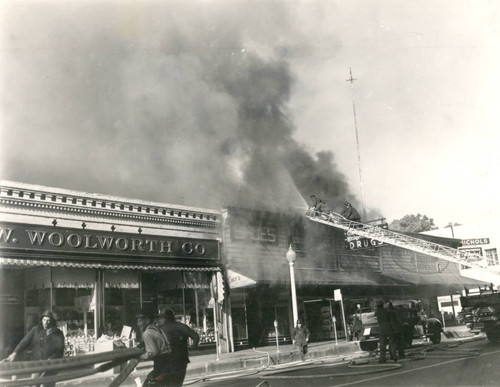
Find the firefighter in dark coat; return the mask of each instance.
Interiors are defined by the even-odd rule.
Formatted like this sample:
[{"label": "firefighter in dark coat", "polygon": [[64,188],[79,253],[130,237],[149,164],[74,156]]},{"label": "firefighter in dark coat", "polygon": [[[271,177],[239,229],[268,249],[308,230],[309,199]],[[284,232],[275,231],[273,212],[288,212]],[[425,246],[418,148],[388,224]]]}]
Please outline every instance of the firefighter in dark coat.
[{"label": "firefighter in dark coat", "polygon": [[342,216],[347,219],[356,222],[360,222],[361,218],[359,213],[348,201],[344,202],[345,207],[343,211],[341,212],[341,216]]},{"label": "firefighter in dark coat", "polygon": [[[392,352],[391,351],[391,356],[394,361],[405,358],[404,346],[403,333],[403,324],[404,326],[403,317],[400,311],[396,310],[391,302],[387,302],[387,307],[388,317],[392,327],[392,332],[393,336],[392,339],[394,348]],[[391,341],[391,336],[389,339],[389,344]]]},{"label": "firefighter in dark coat", "polygon": [[29,349],[31,349],[33,354],[33,360],[41,360],[54,359],[63,357],[64,351],[64,341],[65,341],[63,332],[57,328],[55,316],[51,310],[46,310],[40,317],[40,324],[32,328],[21,341],[17,346],[14,351],[5,361],[14,361],[19,352]]},{"label": "firefighter in dark coat", "polygon": [[[45,310],[40,317],[40,324],[32,328],[21,341],[9,357],[4,360],[8,362],[14,361],[19,353],[28,349],[31,349],[33,356],[33,360],[45,360],[62,358],[64,354],[64,350],[65,340],[63,332],[57,328],[57,322],[54,313],[50,310]],[[54,375],[54,371],[46,372],[39,374],[32,374],[32,379],[36,379],[39,377]],[[54,383],[46,383],[43,385],[47,387],[56,385]]]},{"label": "firefighter in dark coat", "polygon": [[190,363],[188,349],[188,340],[191,339],[193,349],[198,346],[200,338],[197,332],[188,326],[180,322],[176,321],[174,311],[166,307],[158,316],[159,320],[158,325],[165,334],[168,342],[171,349],[171,353],[167,355],[167,361],[164,368],[166,379],[166,386],[171,387],[178,387],[182,386],[185,378],[188,363]]},{"label": "firefighter in dark coat", "polygon": [[313,203],[310,209],[314,211],[314,215],[319,215],[324,212],[326,211],[326,203],[320,198],[315,195],[311,195],[310,197]]},{"label": "firefighter in dark coat", "polygon": [[298,347],[301,355],[301,360],[305,360],[305,356],[308,351],[308,344],[310,332],[308,328],[302,322],[302,320],[298,319],[292,335],[292,341],[295,346]]},{"label": "firefighter in dark coat", "polygon": [[388,343],[389,345],[389,350],[393,359],[397,360],[397,355],[395,345],[395,334],[393,326],[393,320],[395,317],[384,306],[383,302],[379,302],[376,309],[375,316],[377,320],[379,328],[379,351],[380,349],[379,363],[383,363],[386,362],[386,349]]}]

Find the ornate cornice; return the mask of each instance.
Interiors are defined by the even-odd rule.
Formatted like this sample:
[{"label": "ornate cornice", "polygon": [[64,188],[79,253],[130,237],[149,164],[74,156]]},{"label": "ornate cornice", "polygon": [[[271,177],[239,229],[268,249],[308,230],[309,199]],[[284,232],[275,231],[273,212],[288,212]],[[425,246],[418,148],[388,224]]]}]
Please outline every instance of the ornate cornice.
[{"label": "ornate cornice", "polygon": [[79,215],[90,218],[113,219],[154,224],[166,224],[208,228],[217,228],[221,221],[221,215],[217,211],[184,206],[180,206],[95,194],[86,193],[0,180],[0,206],[11,209],[42,212],[65,215]]}]

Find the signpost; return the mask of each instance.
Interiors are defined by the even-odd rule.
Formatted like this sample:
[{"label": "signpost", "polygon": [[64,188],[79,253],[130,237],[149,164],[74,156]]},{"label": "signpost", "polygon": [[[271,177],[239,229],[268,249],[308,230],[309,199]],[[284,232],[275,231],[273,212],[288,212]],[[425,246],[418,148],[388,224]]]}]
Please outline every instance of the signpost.
[{"label": "signpost", "polygon": [[344,309],[341,291],[340,289],[335,289],[334,292],[334,300],[336,301],[340,301],[341,309],[342,316],[345,334],[345,338],[347,342],[348,340],[347,327],[346,325]]},{"label": "signpost", "polygon": [[279,347],[279,340],[278,325],[278,321],[276,320],[274,320],[275,333],[276,343],[277,359],[279,363],[279,352],[280,354]]},{"label": "signpost", "polygon": [[332,317],[332,319],[334,331],[335,339],[335,343],[337,346],[338,342],[337,337],[336,322],[336,318],[333,314]]}]

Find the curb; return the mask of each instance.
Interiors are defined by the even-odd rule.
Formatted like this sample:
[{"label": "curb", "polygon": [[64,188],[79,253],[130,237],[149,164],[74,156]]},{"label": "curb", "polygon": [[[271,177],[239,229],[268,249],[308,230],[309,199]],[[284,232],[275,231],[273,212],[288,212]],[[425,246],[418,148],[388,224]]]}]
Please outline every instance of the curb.
[{"label": "curb", "polygon": [[[198,380],[208,379],[220,374],[240,372],[245,369],[250,372],[261,370],[270,366],[284,365],[290,363],[295,363],[302,364],[298,351],[293,349],[293,347],[288,347],[283,351],[279,351],[279,359],[275,350],[267,352],[255,350],[255,354],[241,354],[241,357],[237,357],[239,353],[233,353],[237,356],[224,359],[203,361],[189,363],[186,374],[185,384]],[[352,342],[343,342],[339,344],[331,343],[314,346],[311,347],[305,357],[305,361],[330,357],[338,357],[340,361],[345,357],[351,355],[358,357],[363,357],[367,353],[359,348],[359,342],[354,341]],[[108,375],[96,375],[90,380],[69,380],[60,384],[63,385],[103,386],[108,385],[114,376]],[[487,339],[485,335],[469,335],[454,335],[450,338],[446,337],[448,343],[457,343]],[[152,363],[145,362],[126,379],[130,381],[139,376],[143,379],[151,371]],[[416,346],[425,346],[431,344],[427,342],[415,343]]]},{"label": "curb", "polygon": [[[202,379],[214,374],[218,374],[226,372],[232,372],[244,369],[248,370],[253,369],[261,369],[273,365],[290,363],[300,361],[300,355],[297,350],[292,351],[291,350],[279,352],[279,359],[276,352],[271,353],[256,351],[263,354],[258,357],[221,360],[189,365],[186,374],[186,379]],[[349,342],[348,345],[337,345],[333,343],[323,348],[311,348],[304,358],[307,360],[315,359],[325,357],[349,355],[361,351],[357,342]]]}]

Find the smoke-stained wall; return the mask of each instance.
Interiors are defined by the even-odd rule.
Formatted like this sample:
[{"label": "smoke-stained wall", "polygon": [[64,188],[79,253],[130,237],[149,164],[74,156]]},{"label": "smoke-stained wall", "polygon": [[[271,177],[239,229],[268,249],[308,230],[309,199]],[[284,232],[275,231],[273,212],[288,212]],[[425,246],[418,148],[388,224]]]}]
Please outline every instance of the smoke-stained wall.
[{"label": "smoke-stained wall", "polygon": [[[378,249],[351,251],[346,248],[344,232],[325,225],[314,223],[298,212],[274,212],[233,207],[223,208],[223,256],[228,268],[260,282],[276,285],[289,282],[289,265],[285,256],[290,245],[296,253],[295,267],[297,282],[302,285],[314,284],[323,285],[345,284],[381,272],[381,267]],[[343,276],[342,273],[354,274],[357,276]]]},{"label": "smoke-stained wall", "polygon": [[[304,285],[355,286],[359,285],[382,286],[406,286],[433,285],[448,287],[459,287],[477,282],[461,276],[457,264],[399,247],[385,244],[378,247],[350,250],[343,230],[312,222],[300,213],[288,212],[275,212],[229,207],[222,210],[223,218],[223,258],[228,268],[247,276],[256,281],[276,285],[289,283],[288,263],[285,256],[290,245],[296,253],[295,269],[297,284]],[[449,243],[449,239],[434,237],[434,243]]]}]

